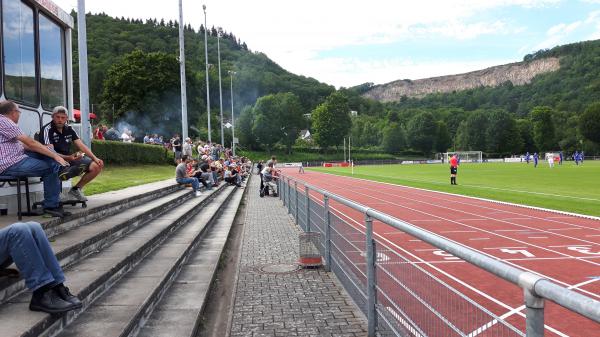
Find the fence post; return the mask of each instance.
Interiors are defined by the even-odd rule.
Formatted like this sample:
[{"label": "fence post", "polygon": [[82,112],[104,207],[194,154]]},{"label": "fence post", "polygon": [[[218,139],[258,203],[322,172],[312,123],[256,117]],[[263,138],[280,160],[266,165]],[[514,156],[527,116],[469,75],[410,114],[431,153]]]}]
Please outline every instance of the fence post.
[{"label": "fence post", "polygon": [[525,304],[527,309],[526,312],[526,337],[544,337],[544,299],[536,295],[529,289],[524,289]]},{"label": "fence post", "polygon": [[374,249],[373,230],[373,219],[365,212],[366,238],[366,254],[367,276],[367,299],[368,337],[375,337],[376,329],[376,316],[375,305],[376,301],[375,274],[375,263],[376,261]]},{"label": "fence post", "polygon": [[283,198],[281,186],[282,186],[282,179],[277,179],[278,186],[277,190],[279,199],[282,201],[284,200]]},{"label": "fence post", "polygon": [[306,200],[305,198],[306,204],[306,232],[310,232],[310,199],[309,190],[308,186],[305,185],[305,194]]},{"label": "fence post", "polygon": [[300,225],[299,221],[298,212],[299,208],[298,203],[298,198],[297,185],[297,181],[294,182],[294,187],[295,195],[294,193],[295,203],[295,208],[294,213],[296,224]]},{"label": "fence post", "polygon": [[329,201],[329,197],[325,195],[323,196],[324,208],[325,232],[325,259],[326,263],[325,270],[330,273],[331,269],[331,237],[330,222]]},{"label": "fence post", "polygon": [[290,179],[288,178],[286,186],[286,190],[288,209],[288,214],[291,214],[291,195],[290,197],[291,191],[291,186]]}]

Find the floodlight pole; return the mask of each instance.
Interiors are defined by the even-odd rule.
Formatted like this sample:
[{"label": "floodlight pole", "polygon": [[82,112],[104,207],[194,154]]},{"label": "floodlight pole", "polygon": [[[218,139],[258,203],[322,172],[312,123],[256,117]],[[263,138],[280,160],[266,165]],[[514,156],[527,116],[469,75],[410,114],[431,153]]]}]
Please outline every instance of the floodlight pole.
[{"label": "floodlight pole", "polygon": [[220,122],[221,142],[221,146],[225,146],[224,138],[223,123],[223,108],[222,93],[221,76],[221,72],[220,51],[220,37],[221,33],[219,30],[217,33],[218,60],[219,84],[219,88],[220,108]]},{"label": "floodlight pole", "polygon": [[210,107],[209,83],[209,72],[208,74],[209,68],[208,62],[207,39],[207,34],[208,26],[207,28],[206,9],[206,5],[203,5],[204,16],[205,20],[205,57],[206,91],[207,114],[208,124],[207,122],[208,134],[208,142],[211,142],[211,128]]},{"label": "floodlight pole", "polygon": [[80,87],[80,104],[81,138],[83,142],[86,146],[91,147],[90,123],[89,112],[89,98],[88,75],[87,39],[86,28],[86,23],[85,0],[78,0],[77,24],[78,28],[79,77]]},{"label": "floodlight pole", "polygon": [[236,73],[235,71],[228,71],[228,72],[230,76],[230,82],[231,86],[230,88],[231,100],[231,111],[232,123],[231,121],[232,127],[232,152],[235,157],[235,131],[234,112],[233,91],[233,78]]},{"label": "floodlight pole", "polygon": [[179,55],[180,69],[181,97],[181,107],[182,129],[182,139],[186,139],[188,136],[187,104],[185,63],[184,33],[183,11],[182,4],[182,0],[179,0],[179,49],[180,57]]}]

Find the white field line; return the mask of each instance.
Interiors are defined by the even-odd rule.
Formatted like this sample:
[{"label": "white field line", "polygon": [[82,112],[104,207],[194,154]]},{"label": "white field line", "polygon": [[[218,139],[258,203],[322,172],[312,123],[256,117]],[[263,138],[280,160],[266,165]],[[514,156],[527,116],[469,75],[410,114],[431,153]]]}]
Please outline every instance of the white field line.
[{"label": "white field line", "polygon": [[[386,238],[375,232],[373,234],[397,249],[419,261],[415,263],[423,264],[445,276],[481,296],[507,309],[511,312],[516,311],[515,313],[524,318],[525,315],[515,308],[513,308],[509,305],[459,279],[453,275],[448,273],[447,272],[424,260],[418,256],[392,242]],[[357,225],[363,232],[366,229],[364,225],[334,207],[330,206],[330,209],[335,211],[339,215],[346,218]],[[562,337],[569,337],[569,336],[545,324],[544,327]],[[565,284],[565,283],[557,280],[557,283]],[[316,201],[322,203],[319,199],[315,198]],[[483,254],[490,256],[491,255],[480,252]],[[455,261],[458,262],[465,262],[463,261]],[[421,241],[420,239],[415,241]],[[436,234],[431,232],[429,233]]]},{"label": "white field line", "polygon": [[[540,249],[549,251],[557,254],[576,258],[576,257],[560,252],[549,249],[545,247],[538,246],[519,240],[519,239],[507,237],[494,232],[476,227],[429,213],[387,200],[390,198],[383,199],[371,194],[360,192],[356,190],[352,192],[358,194],[377,200],[402,208],[430,216],[431,217],[454,223],[466,227],[474,229],[521,243],[530,245]],[[417,201],[421,204],[434,207],[448,210],[448,212],[461,213],[471,216],[476,216],[490,220],[496,221],[523,228],[531,231],[536,234],[548,234],[594,245],[598,245],[598,243],[592,241],[584,240],[580,238],[570,236],[552,232],[546,230],[534,228],[527,226],[493,218],[486,216],[473,213],[462,210],[458,210],[443,206],[438,205],[434,203],[423,201]],[[411,201],[415,202],[415,198],[411,199],[407,197],[397,195],[378,190],[377,194],[396,198],[413,200]],[[337,183],[334,187],[338,187],[346,186],[349,190],[352,186],[356,189],[364,189],[361,187]],[[327,185],[331,185],[333,184],[323,183]]]},{"label": "white field line", "polygon": [[[499,322],[495,319],[494,319],[475,330],[468,335],[468,337],[474,337],[486,330]],[[523,305],[508,312],[498,317],[503,320],[515,314],[520,312],[527,307]],[[599,280],[600,278],[594,278],[568,287],[568,289],[576,289],[582,286]],[[561,334],[561,336],[569,336]]]},{"label": "white field line", "polygon": [[[376,199],[380,201],[385,201],[390,204],[424,214],[450,222],[456,223],[463,226],[494,235],[513,241],[524,244],[554,253],[560,255],[588,263],[600,266],[600,263],[592,262],[587,260],[539,246],[513,238],[507,237],[485,230],[465,224],[460,223],[422,211],[414,209],[367,194],[356,191],[352,192],[366,196],[372,199]],[[569,286],[569,284],[538,272],[510,262],[506,260],[506,263],[514,266],[520,269],[532,272],[564,286]],[[498,257],[476,249],[471,247],[469,248],[493,258],[498,259]],[[330,185],[338,188],[345,184],[336,183],[337,184],[321,183],[324,185]],[[600,297],[600,295],[585,291],[588,295],[595,297]],[[447,207],[441,207],[431,203],[421,202],[422,203],[448,209]],[[448,240],[464,246],[465,245],[456,241],[446,238]],[[351,187],[357,187],[353,185],[347,186],[346,187],[351,190]],[[407,199],[404,197],[394,196],[400,198]],[[377,192],[383,194],[388,194],[383,192]],[[468,212],[460,211],[461,212],[469,214]],[[437,233],[429,232],[435,235]],[[453,210],[454,212],[458,212],[457,210]]]},{"label": "white field line", "polygon": [[[386,185],[429,192],[433,192],[446,195],[481,201],[485,201],[491,203],[518,207],[521,208],[550,212],[556,214],[576,217],[594,220],[600,220],[600,217],[598,217],[582,214],[545,208],[541,207],[519,204],[508,202],[484,198],[439,191],[435,191],[422,188],[413,187],[402,185],[385,182],[375,181],[367,179],[348,176],[344,176],[342,177],[368,182],[375,182]],[[553,221],[555,222],[586,228],[587,227],[565,222],[557,221]],[[338,176],[342,176],[337,174],[325,172],[317,172],[324,174]],[[532,216],[528,216],[531,218],[538,219],[544,219]],[[523,214],[512,212],[507,212],[514,214],[521,215]]]},{"label": "white field line", "polygon": [[[461,186],[478,188],[486,190],[485,189],[511,192],[528,194],[549,196],[569,199],[573,199],[591,201],[600,201],[600,199],[594,198],[582,197],[567,195],[552,193],[538,192],[532,191],[501,188],[480,185],[466,184],[461,184]],[[385,178],[405,180],[417,182],[425,182],[440,185],[447,185],[447,183],[443,183],[438,181],[425,180],[421,179],[407,178],[402,177],[402,178],[390,176],[381,175],[377,175],[369,173],[369,176]]]}]

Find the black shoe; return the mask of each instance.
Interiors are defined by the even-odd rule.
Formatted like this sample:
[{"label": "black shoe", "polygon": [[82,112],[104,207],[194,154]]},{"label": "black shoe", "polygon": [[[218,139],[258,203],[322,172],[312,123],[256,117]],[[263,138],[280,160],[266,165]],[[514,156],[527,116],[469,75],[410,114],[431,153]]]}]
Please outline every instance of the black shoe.
[{"label": "black shoe", "polygon": [[62,284],[60,284],[51,289],[53,290],[58,294],[61,299],[72,304],[76,306],[76,308],[81,308],[82,304],[78,297],[77,297],[71,293],[70,292],[69,288],[68,288]]},{"label": "black shoe", "polygon": [[63,210],[62,205],[61,207],[49,208],[44,208],[44,214],[47,214],[52,216],[53,217],[60,217],[60,218],[71,215],[71,213]]},{"label": "black shoe", "polygon": [[77,166],[63,166],[59,172],[58,175],[60,180],[62,181],[66,181],[74,177],[77,177],[81,172],[80,168]]},{"label": "black shoe", "polygon": [[37,296],[32,296],[31,303],[30,301],[29,309],[33,311],[40,311],[52,314],[57,314],[66,312],[77,308],[77,306],[60,298],[57,292],[52,290],[47,290],[43,295]]}]

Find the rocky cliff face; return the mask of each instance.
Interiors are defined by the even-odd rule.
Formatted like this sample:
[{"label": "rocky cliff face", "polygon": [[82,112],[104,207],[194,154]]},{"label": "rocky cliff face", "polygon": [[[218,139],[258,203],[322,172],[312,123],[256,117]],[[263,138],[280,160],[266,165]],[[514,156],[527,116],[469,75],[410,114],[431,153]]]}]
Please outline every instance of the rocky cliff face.
[{"label": "rocky cliff face", "polygon": [[514,85],[522,85],[528,83],[537,75],[558,70],[560,67],[558,58],[544,58],[528,62],[522,62],[496,66],[481,70],[462,74],[437,77],[415,80],[400,80],[381,85],[375,86],[363,94],[363,96],[384,102],[399,101],[402,96],[413,97],[422,97],[428,94],[435,93],[443,93],[471,89],[484,86],[495,87],[509,80]]}]

